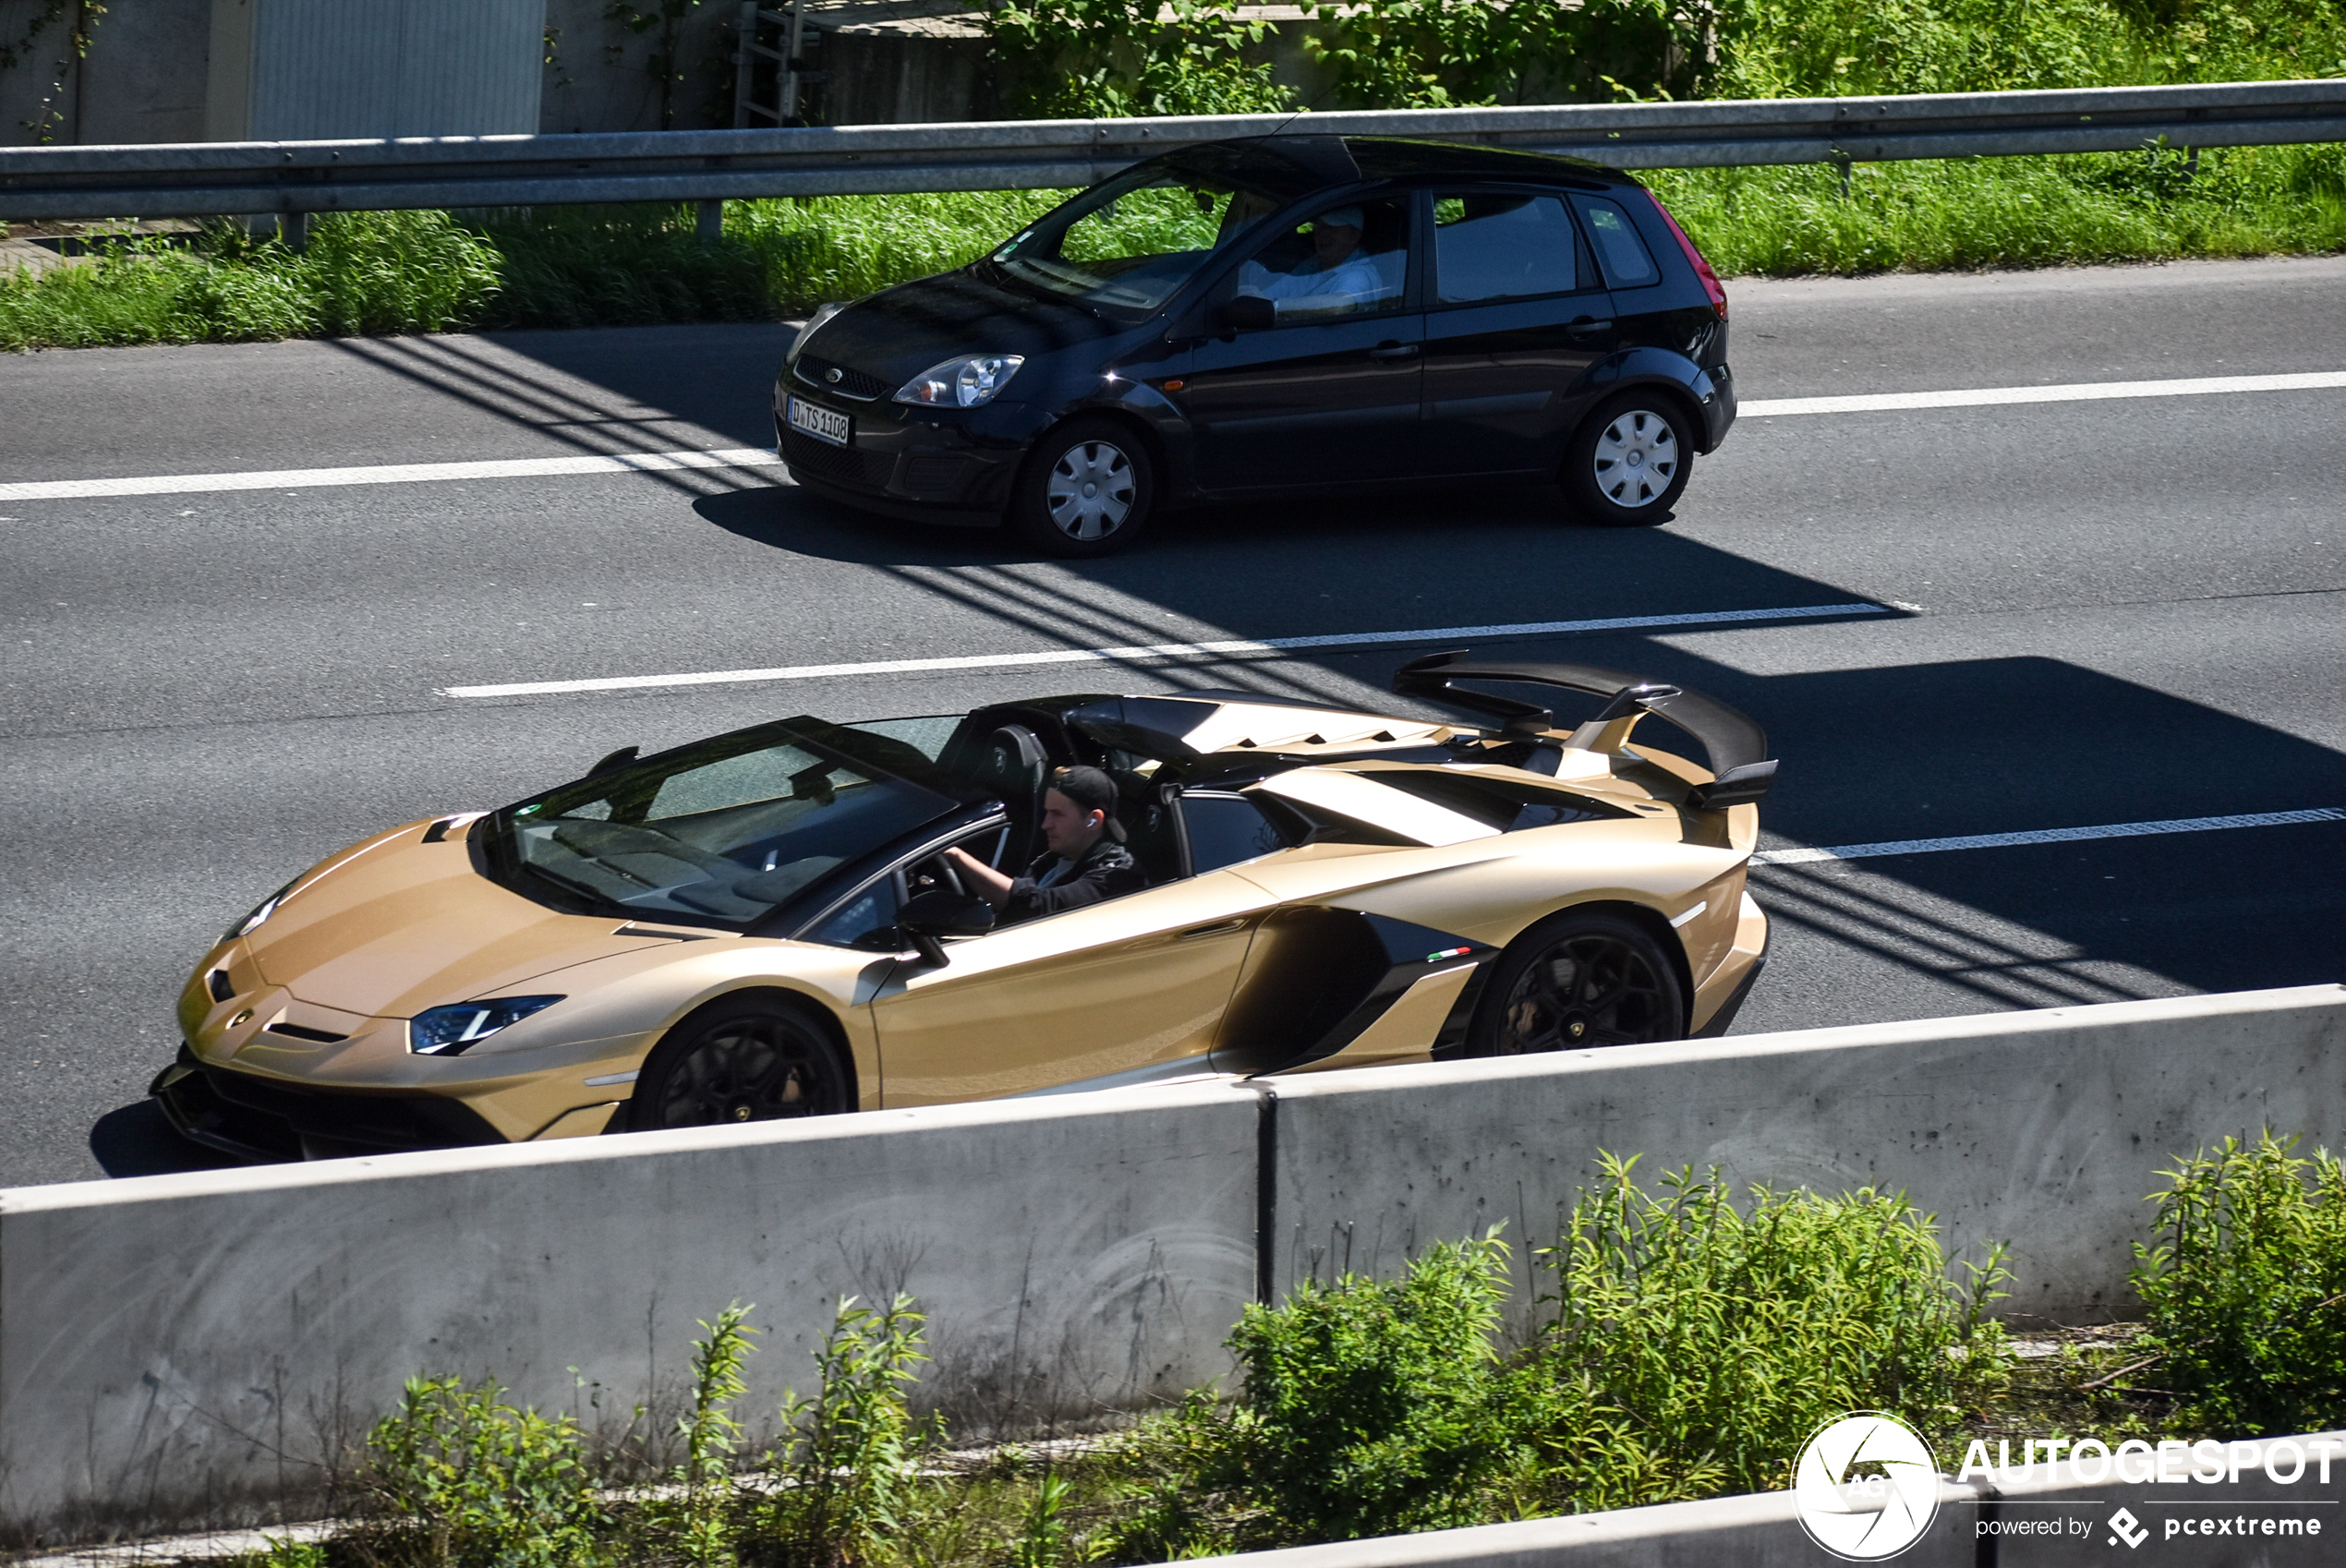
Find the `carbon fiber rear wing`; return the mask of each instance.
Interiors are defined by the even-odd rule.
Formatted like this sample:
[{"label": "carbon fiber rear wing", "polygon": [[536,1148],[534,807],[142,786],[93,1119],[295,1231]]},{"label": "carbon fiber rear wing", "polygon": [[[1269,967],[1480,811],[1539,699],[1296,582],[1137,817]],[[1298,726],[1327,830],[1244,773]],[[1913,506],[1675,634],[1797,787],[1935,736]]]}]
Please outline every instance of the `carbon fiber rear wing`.
[{"label": "carbon fiber rear wing", "polygon": [[1456,650],[1414,660],[1395,672],[1393,691],[1501,718],[1506,733],[1520,736],[1537,735],[1554,727],[1554,713],[1533,705],[1455,685],[1458,681],[1502,681],[1543,685],[1608,698],[1601,711],[1574,732],[1570,744],[1592,750],[1612,750],[1626,742],[1630,727],[1646,712],[1660,717],[1699,742],[1707,753],[1715,781],[1693,788],[1687,801],[1700,810],[1755,802],[1767,792],[1776,770],[1762,729],[1746,714],[1716,700],[1679,687],[1599,667],[1547,663],[1468,664],[1468,650]]}]

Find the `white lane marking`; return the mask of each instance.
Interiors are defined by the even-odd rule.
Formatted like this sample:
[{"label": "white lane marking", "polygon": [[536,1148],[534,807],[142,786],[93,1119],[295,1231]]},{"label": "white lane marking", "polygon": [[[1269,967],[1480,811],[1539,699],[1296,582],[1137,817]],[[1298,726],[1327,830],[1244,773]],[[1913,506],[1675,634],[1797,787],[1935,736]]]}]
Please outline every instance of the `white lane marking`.
[{"label": "white lane marking", "polygon": [[1858,603],[1554,621],[1353,633],[1274,638],[1013,653],[450,687],[441,694],[463,699],[963,669],[1002,669],[1142,658],[1177,658],[1341,646],[1413,644],[1822,617],[1890,614],[1880,604]]},{"label": "white lane marking", "polygon": [[[0,501],[99,498],[282,488],[303,488],[666,470],[779,466],[782,460],[768,449],[724,449],[517,459],[119,477],[103,479],[0,482]],[[2346,372],[2297,373],[1744,401],[1739,407],[1742,417],[1901,410],[2346,387]]]},{"label": "white lane marking", "polygon": [[2153,821],[2087,826],[1760,851],[1752,857],[1754,864],[1790,864],[1947,851],[2327,822],[2346,822],[2346,809],[2330,807],[2271,813]]},{"label": "white lane marking", "polygon": [[727,449],[342,467],[53,481],[0,483],[0,501],[94,498],[258,489],[318,488],[460,480],[778,465],[781,459],[767,449]]},{"label": "white lane marking", "polygon": [[1748,401],[1739,405],[1740,417],[1929,409],[1990,405],[2161,397],[2243,392],[2346,388],[2346,371],[2330,371],[1977,389],[1897,393],[1839,395]]}]

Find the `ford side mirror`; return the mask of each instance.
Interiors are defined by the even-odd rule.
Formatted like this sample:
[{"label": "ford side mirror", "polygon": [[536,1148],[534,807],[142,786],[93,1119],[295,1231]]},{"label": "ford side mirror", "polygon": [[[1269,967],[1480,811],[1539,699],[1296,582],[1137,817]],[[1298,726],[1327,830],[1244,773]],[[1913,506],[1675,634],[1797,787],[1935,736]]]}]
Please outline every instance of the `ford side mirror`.
[{"label": "ford side mirror", "polygon": [[1259,330],[1272,328],[1276,322],[1276,305],[1271,299],[1254,296],[1238,296],[1223,303],[1215,317],[1222,327],[1236,330]]},{"label": "ford side mirror", "polygon": [[595,764],[585,776],[589,778],[627,766],[637,759],[639,747],[635,745],[628,745],[610,753]]},{"label": "ford side mirror", "polygon": [[898,929],[931,967],[943,967],[949,960],[937,938],[978,936],[991,932],[996,922],[993,909],[981,899],[944,889],[933,889],[908,899],[900,909],[896,922]]}]

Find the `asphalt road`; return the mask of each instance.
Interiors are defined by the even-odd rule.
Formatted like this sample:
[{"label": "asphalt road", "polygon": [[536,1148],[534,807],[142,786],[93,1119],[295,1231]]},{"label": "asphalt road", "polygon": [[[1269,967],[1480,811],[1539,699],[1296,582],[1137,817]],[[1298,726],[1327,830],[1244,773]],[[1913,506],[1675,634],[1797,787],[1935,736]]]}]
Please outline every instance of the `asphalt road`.
[{"label": "asphalt road", "polygon": [[[215,934],[292,873],[380,826],[514,798],[630,742],[650,748],[792,711],[852,718],[950,711],[1018,691],[1231,685],[1373,705],[1401,648],[1021,669],[968,669],[490,699],[448,697],[449,686],[1874,601],[1894,614],[1523,641],[1518,651],[1634,669],[1707,689],[1762,718],[1785,765],[1764,813],[1770,844],[1816,846],[2346,805],[2346,389],[1747,419],[1698,473],[1668,527],[1609,533],[1565,525],[1552,492],[1526,491],[1299,502],[1169,519],[1134,552],[1094,564],[1040,561],[1001,537],[875,521],[812,501],[767,468],[0,502],[0,1185],[135,1174],[187,1161],[141,1100],[175,1045],[173,996]],[[765,401],[781,328],[692,328],[42,354],[0,360],[0,482],[751,446],[771,442]],[[2346,822],[1769,866],[1755,880],[1777,923],[1774,959],[1737,1032],[2346,979]],[[2346,259],[1732,286],[1734,358],[1746,399],[2346,369]]]}]

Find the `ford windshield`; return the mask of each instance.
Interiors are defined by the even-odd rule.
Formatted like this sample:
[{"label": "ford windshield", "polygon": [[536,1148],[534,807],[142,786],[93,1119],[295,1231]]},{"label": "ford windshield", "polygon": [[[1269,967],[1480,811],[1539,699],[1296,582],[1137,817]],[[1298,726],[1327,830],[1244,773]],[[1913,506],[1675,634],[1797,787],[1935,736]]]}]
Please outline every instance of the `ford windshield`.
[{"label": "ford windshield", "polygon": [[1224,162],[1153,160],[1094,187],[1041,219],[991,254],[989,263],[1010,278],[1048,295],[1078,300],[1113,317],[1136,321],[1161,307],[1198,270],[1298,193],[1272,175],[1285,167],[1266,159],[1259,172],[1236,160]]}]

